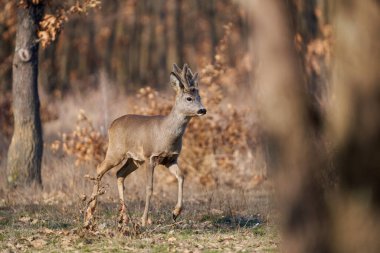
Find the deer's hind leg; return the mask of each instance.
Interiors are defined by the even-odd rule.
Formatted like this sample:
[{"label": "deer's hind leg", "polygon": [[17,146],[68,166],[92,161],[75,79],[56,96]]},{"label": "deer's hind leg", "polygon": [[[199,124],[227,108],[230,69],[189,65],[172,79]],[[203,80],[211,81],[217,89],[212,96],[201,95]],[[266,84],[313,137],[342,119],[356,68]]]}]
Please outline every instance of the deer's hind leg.
[{"label": "deer's hind leg", "polygon": [[123,166],[118,170],[116,174],[117,178],[117,182],[119,197],[120,205],[118,221],[119,230],[123,225],[128,223],[129,219],[128,220],[127,208],[125,204],[124,195],[124,182],[126,177],[131,173],[137,169],[138,167],[134,161],[132,160],[134,159],[129,158]]},{"label": "deer's hind leg", "polygon": [[143,227],[144,227],[150,223],[150,220],[148,219],[148,215],[151,197],[153,193],[153,176],[156,163],[149,161],[150,162],[146,162],[146,176],[147,174],[146,181],[147,179],[146,186],[146,195],[145,206],[143,215],[141,219],[141,223]]},{"label": "deer's hind leg", "polygon": [[172,213],[173,220],[175,221],[180,214],[182,210],[183,200],[183,188],[184,178],[183,174],[178,165],[177,162],[176,162],[169,164],[165,165],[173,175],[177,178],[178,184],[178,188],[177,203]]}]

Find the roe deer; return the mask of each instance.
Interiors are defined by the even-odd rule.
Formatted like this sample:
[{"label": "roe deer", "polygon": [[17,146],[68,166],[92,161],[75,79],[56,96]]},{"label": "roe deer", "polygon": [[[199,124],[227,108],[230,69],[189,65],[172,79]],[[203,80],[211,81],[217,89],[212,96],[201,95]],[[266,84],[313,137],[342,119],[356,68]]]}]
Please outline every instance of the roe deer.
[{"label": "roe deer", "polygon": [[206,114],[206,110],[202,104],[198,89],[198,73],[193,74],[189,67],[185,64],[182,70],[174,63],[173,70],[170,75],[170,82],[176,93],[175,103],[169,115],[165,116],[161,116],[125,115],[113,121],[108,131],[109,137],[109,144],[105,159],[97,168],[97,176],[92,195],[85,216],[85,227],[90,226],[96,206],[96,200],[99,190],[99,184],[101,179],[106,172],[115,167],[119,168],[116,173],[118,190],[120,199],[120,207],[119,224],[122,225],[128,223],[128,218],[124,198],[124,181],[127,176],[145,163],[147,174],[146,197],[146,202],[144,211],[141,221],[143,226],[147,226],[148,218],[149,204],[153,190],[153,178],[154,168],[159,164],[165,166],[178,179],[178,198],[177,203],[172,213],[174,221],[178,217],[182,209],[182,196],[184,177],[178,165],[177,160],[182,148],[182,137],[189,122],[192,117]]}]

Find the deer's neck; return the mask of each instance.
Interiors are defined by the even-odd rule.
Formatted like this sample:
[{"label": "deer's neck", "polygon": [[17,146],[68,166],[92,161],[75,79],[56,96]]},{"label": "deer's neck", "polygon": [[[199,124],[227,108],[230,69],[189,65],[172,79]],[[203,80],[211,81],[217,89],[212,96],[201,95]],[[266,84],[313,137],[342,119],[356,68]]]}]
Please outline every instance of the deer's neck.
[{"label": "deer's neck", "polygon": [[163,131],[165,131],[171,138],[174,142],[177,139],[182,137],[190,120],[190,117],[188,117],[177,111],[175,107],[173,107],[173,108],[169,115],[166,116],[164,122],[163,127]]}]

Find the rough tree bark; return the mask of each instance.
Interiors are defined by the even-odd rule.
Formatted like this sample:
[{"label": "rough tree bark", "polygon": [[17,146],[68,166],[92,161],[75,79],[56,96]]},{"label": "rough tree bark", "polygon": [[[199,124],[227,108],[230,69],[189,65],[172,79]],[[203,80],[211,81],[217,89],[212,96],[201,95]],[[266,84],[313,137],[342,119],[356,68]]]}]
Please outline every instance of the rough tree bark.
[{"label": "rough tree bark", "polygon": [[38,53],[37,30],[39,22],[43,16],[44,8],[44,4],[34,4],[28,3],[28,7],[20,7],[18,10],[18,18],[15,49],[13,63],[13,99],[14,125],[14,131],[11,143],[8,151],[7,172],[8,183],[12,185],[28,185],[36,183],[38,185],[42,185],[41,174],[41,162],[43,150],[42,130],[39,111],[40,107],[38,92]]}]

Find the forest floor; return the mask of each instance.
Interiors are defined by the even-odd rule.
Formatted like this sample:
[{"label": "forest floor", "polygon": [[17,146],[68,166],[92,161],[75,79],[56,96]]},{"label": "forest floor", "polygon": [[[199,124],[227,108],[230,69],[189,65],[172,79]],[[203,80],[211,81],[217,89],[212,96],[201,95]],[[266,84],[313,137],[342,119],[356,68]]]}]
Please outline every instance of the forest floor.
[{"label": "forest floor", "polygon": [[[276,216],[272,210],[269,191],[265,185],[248,192],[244,193],[244,197],[230,201],[235,196],[220,192],[206,196],[197,194],[186,203],[185,209],[175,223],[171,219],[171,211],[173,199],[157,199],[152,202],[151,218],[153,223],[146,228],[130,227],[134,235],[125,235],[118,231],[116,221],[118,207],[115,202],[101,201],[96,212],[97,229],[91,232],[83,229],[81,212],[85,206],[79,200],[72,203],[48,204],[37,203],[29,204],[11,204],[12,200],[4,198],[0,200],[0,252],[28,252],[32,251],[47,252],[163,252],[279,252],[279,238],[275,220]],[[140,199],[127,202],[132,222],[137,222],[142,212],[143,203]]]}]

